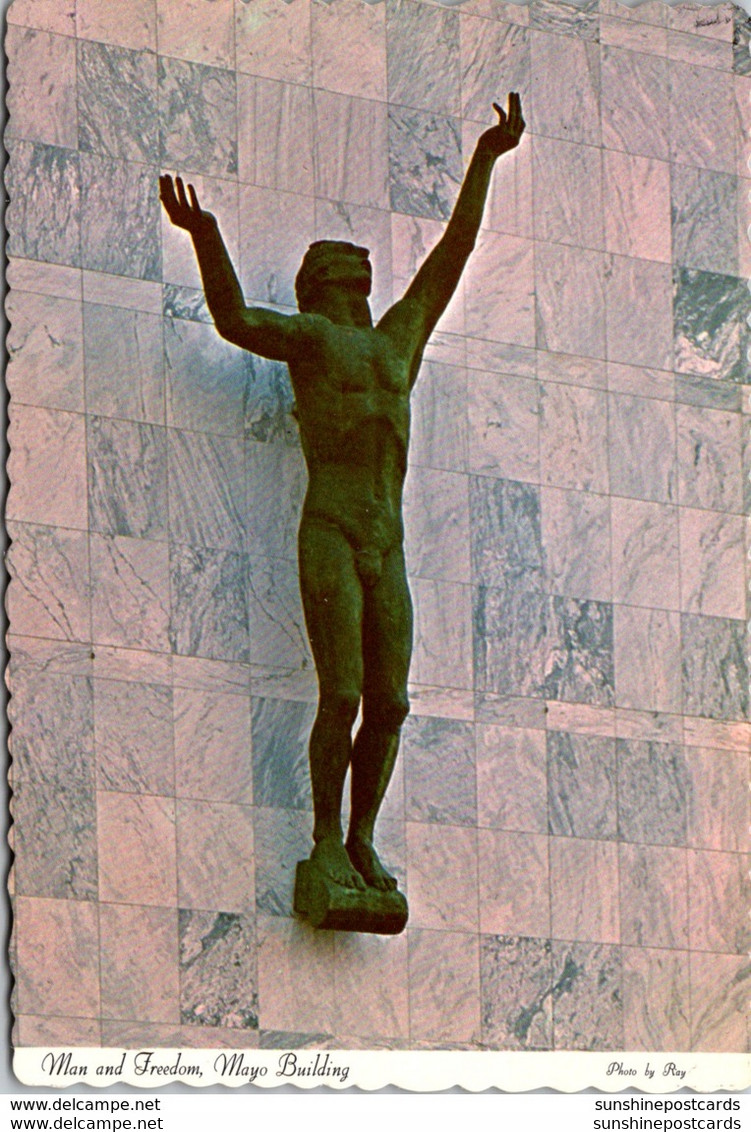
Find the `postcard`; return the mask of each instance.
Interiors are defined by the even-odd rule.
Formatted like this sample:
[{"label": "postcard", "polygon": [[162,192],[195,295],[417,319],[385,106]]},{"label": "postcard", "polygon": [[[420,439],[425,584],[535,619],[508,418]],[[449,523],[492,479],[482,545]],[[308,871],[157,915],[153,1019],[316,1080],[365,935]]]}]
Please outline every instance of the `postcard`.
[{"label": "postcard", "polygon": [[737,5],[481,0],[12,0],[7,13],[8,97],[8,616],[15,1074],[26,1086],[186,1085],[600,1090],[737,1090],[749,1087],[749,549],[751,17]]}]

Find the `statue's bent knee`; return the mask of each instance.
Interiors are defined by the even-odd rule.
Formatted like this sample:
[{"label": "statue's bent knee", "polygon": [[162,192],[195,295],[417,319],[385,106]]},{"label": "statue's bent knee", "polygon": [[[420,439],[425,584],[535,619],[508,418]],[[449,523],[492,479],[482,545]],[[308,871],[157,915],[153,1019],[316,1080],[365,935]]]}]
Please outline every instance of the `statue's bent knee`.
[{"label": "statue's bent knee", "polygon": [[363,716],[366,723],[384,731],[398,732],[409,712],[410,707],[408,697],[404,694],[375,696],[365,697],[363,704]]},{"label": "statue's bent knee", "polygon": [[354,723],[359,709],[360,701],[360,694],[356,691],[340,689],[331,691],[321,690],[319,710],[319,716],[345,724],[351,727]]}]

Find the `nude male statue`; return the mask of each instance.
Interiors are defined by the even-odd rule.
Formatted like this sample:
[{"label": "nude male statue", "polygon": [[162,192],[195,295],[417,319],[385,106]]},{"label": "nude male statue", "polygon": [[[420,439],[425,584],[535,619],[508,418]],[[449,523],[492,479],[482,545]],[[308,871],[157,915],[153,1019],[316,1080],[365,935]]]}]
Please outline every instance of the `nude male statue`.
[{"label": "nude male statue", "polygon": [[[429,336],[449,302],[476,241],[495,160],[519,144],[524,128],[519,94],[510,93],[506,113],[494,103],[499,121],[480,136],[445,232],[402,297],[373,325],[368,299],[372,275],[368,250],[341,241],[317,241],[306,252],[295,283],[300,314],[286,315],[246,304],[213,215],[202,210],[194,188],[166,175],[160,179],[161,199],[172,222],[192,234],[208,305],[220,336],[256,354],[288,363],[297,406],[301,440],[309,477],[299,533],[300,582],[306,624],[319,682],[319,705],[309,744],[314,813],[312,864],[345,889],[394,890],[397,882],[383,867],[373,845],[375,823],[396,759],[401,726],[408,712],[407,681],[412,642],[412,612],[403,551],[402,492],[407,466],[409,399]],[[351,815],[345,843],[341,823],[343,788],[348,767],[351,771]],[[361,705],[363,721],[353,742],[352,730]]]}]

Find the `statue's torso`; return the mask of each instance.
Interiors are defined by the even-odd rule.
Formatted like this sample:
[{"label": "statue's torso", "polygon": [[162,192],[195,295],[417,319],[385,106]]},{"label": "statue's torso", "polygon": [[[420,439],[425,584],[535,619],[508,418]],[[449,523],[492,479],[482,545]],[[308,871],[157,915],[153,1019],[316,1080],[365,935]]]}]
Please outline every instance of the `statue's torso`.
[{"label": "statue's torso", "polygon": [[389,337],[375,328],[344,327],[322,319],[318,331],[311,336],[308,356],[296,359],[290,366],[309,478],[304,514],[334,522],[355,545],[387,549],[402,539],[402,489],[407,467],[409,423],[410,360],[402,357]]}]

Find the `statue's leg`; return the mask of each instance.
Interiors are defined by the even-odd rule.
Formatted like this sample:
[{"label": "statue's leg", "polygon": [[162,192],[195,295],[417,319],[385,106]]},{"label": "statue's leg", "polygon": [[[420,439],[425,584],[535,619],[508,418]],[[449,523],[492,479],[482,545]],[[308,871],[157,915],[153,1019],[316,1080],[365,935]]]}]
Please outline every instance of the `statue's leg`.
[{"label": "statue's leg", "polygon": [[382,866],[373,846],[375,822],[395,765],[401,726],[408,712],[407,683],[412,643],[412,607],[407,581],[402,547],[398,546],[385,558],[380,579],[371,589],[366,589],[363,622],[364,685],[363,690],[363,721],[353,746],[351,787],[352,801],[347,846],[350,858],[369,884],[382,889],[395,888],[396,882]]},{"label": "statue's leg", "polygon": [[345,887],[363,887],[363,882],[343,847],[341,812],[344,783],[352,752],[352,730],[359,707],[363,684],[362,643],[363,598],[361,585],[356,573],[352,548],[339,530],[331,524],[303,519],[299,536],[300,582],[305,619],[319,681],[319,705],[309,744],[309,753],[314,812],[314,850],[311,858],[328,875]]}]

